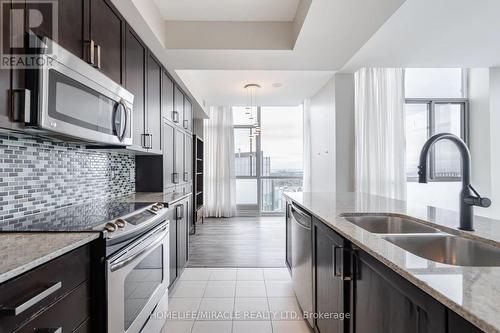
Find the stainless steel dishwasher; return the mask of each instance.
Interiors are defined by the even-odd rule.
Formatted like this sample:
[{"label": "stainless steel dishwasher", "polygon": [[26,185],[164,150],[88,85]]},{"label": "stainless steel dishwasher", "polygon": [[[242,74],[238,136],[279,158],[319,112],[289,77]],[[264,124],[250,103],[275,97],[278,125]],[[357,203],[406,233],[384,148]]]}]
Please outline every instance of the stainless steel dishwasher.
[{"label": "stainless steel dishwasher", "polygon": [[[292,203],[290,206],[290,216],[292,223],[292,274],[293,288],[300,306],[302,310],[307,312],[312,313],[313,309],[312,271],[312,219],[311,215]],[[308,320],[311,326],[313,326],[313,321],[309,316]]]}]

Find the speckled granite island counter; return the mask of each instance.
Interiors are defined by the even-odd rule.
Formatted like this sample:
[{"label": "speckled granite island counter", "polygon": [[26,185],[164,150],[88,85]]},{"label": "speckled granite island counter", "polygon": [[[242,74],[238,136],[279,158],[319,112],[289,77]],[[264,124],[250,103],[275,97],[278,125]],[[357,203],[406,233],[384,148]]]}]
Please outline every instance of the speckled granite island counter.
[{"label": "speckled granite island counter", "polygon": [[363,250],[374,257],[413,284],[485,332],[500,332],[500,267],[463,267],[439,263],[419,257],[383,239],[380,235],[369,232],[348,221],[339,215],[347,213],[393,213],[412,217],[421,222],[436,227],[442,231],[472,239],[476,239],[500,247],[500,221],[475,216],[474,223],[475,232],[458,231],[458,213],[442,209],[414,204],[382,197],[356,193],[285,193],[285,197],[308,211],[319,220]]},{"label": "speckled granite island counter", "polygon": [[88,243],[98,238],[101,234],[97,233],[0,233],[0,283],[4,282],[32,269]]}]

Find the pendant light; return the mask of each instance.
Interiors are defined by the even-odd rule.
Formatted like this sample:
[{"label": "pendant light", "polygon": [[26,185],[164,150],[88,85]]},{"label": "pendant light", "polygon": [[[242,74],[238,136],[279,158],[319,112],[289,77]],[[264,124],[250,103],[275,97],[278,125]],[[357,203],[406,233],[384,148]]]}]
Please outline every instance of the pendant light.
[{"label": "pendant light", "polygon": [[256,96],[256,90],[262,87],[258,84],[254,83],[249,83],[244,86],[245,92],[246,90],[247,100],[247,105],[245,114],[249,115],[249,119],[252,124],[253,121],[254,125],[254,131],[251,131],[251,132],[250,136],[253,137],[260,134],[260,128],[257,123],[256,114],[254,117],[254,112]]}]

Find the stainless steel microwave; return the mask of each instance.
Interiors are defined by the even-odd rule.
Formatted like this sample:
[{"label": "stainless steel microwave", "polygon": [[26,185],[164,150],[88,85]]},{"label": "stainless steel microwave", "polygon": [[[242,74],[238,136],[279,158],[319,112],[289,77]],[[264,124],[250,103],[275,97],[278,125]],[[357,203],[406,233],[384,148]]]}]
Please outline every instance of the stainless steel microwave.
[{"label": "stainless steel microwave", "polygon": [[92,66],[50,40],[46,40],[45,43],[52,43],[53,54],[44,54],[40,55],[39,63],[44,64],[35,69],[26,70],[26,85],[24,111],[24,120],[26,130],[53,137],[71,139],[99,144],[125,146],[132,144],[133,106],[133,95],[121,86]]}]

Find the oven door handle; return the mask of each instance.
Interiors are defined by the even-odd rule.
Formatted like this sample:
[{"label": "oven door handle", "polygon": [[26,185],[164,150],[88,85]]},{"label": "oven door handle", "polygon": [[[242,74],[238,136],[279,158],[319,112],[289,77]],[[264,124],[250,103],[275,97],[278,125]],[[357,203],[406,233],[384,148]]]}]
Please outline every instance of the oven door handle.
[{"label": "oven door handle", "polygon": [[[161,237],[160,237],[149,245],[143,249],[139,252],[125,258],[117,262],[110,265],[110,271],[113,272],[122,268],[129,264],[131,262],[138,258],[145,253],[154,248],[163,242],[165,235]],[[162,231],[167,229],[165,227]]]}]

